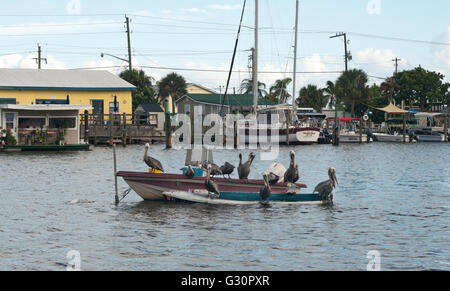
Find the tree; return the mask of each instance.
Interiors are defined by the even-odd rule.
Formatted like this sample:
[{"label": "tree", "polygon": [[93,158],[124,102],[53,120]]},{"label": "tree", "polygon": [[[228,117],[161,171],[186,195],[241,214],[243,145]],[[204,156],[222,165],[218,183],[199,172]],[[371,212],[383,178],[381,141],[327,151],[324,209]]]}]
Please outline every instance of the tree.
[{"label": "tree", "polygon": [[173,99],[172,106],[172,112],[175,112],[175,102],[180,98],[187,93],[187,86],[186,81],[183,76],[179,75],[175,73],[171,73],[162,79],[158,84],[159,91],[161,97],[166,98],[170,95]]},{"label": "tree", "polygon": [[297,106],[302,107],[310,107],[314,108],[317,112],[321,113],[323,108],[328,104],[328,97],[324,95],[324,93],[323,89],[318,89],[318,87],[314,85],[309,85],[306,87],[301,88],[300,92],[300,96],[296,101]]},{"label": "tree", "polygon": [[394,94],[396,90],[400,90],[401,88],[401,86],[397,83],[395,79],[391,78],[388,78],[386,81],[381,84],[380,89],[383,92],[389,96],[389,102],[392,103],[393,101],[393,94]]},{"label": "tree", "polygon": [[[334,83],[331,81],[327,81],[327,86],[323,89],[324,95],[328,98],[329,102],[329,108],[332,109],[333,109],[333,102],[330,102],[335,99],[337,95],[335,83]],[[338,105],[337,103],[336,101],[336,105]]]},{"label": "tree", "polygon": [[444,75],[437,72],[428,71],[419,66],[413,70],[403,71],[395,74],[393,78],[402,88],[402,90],[396,91],[393,97],[396,102],[401,103],[404,99],[407,104],[420,106],[420,110],[424,111],[430,108],[433,102],[442,102],[445,104],[449,105],[450,98],[449,91],[450,83],[443,83]]},{"label": "tree", "polygon": [[[241,94],[253,94],[253,79],[244,79],[241,84],[240,89]],[[262,83],[263,82],[258,82],[258,94],[259,99],[264,99],[268,94],[266,90],[266,84]]]},{"label": "tree", "polygon": [[136,91],[132,93],[133,102],[133,113],[137,107],[141,104],[159,104],[160,102],[159,98],[158,98],[153,86],[154,81],[155,81],[153,77],[147,75],[143,70],[139,70],[133,69],[132,71],[128,70],[122,71],[119,75],[119,77],[128,82],[136,86]]},{"label": "tree", "polygon": [[288,85],[292,82],[292,78],[283,78],[285,79],[276,80],[275,84],[271,87],[269,91],[269,95],[270,95],[272,100],[269,101],[274,101],[278,103],[282,104],[286,103],[288,98],[292,96],[291,95],[287,90]]},{"label": "tree", "polygon": [[[368,98],[368,88],[366,85],[368,81],[368,75],[363,71],[358,69],[354,69],[345,72],[340,76],[336,82],[337,94],[338,98],[344,102],[347,112],[350,107],[351,116],[355,118],[355,105],[358,103],[366,103]],[[360,114],[363,112],[359,112]]]}]

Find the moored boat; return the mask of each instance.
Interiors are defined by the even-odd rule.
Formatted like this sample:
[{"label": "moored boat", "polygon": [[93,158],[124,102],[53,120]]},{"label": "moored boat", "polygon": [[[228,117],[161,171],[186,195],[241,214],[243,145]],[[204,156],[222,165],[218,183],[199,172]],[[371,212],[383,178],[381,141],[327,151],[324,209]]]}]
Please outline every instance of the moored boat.
[{"label": "moored boat", "polygon": [[[126,172],[122,171],[117,173],[117,177],[122,177],[129,186],[144,200],[164,200],[164,193],[171,192],[200,192],[205,190],[205,177],[195,177],[190,179],[183,175],[173,174],[144,173],[142,172]],[[214,181],[218,186],[221,192],[228,193],[254,193],[259,195],[259,190],[264,184],[264,180],[245,180],[233,179],[215,178]],[[272,186],[272,194],[286,194],[289,188],[286,183],[279,183]],[[308,188],[303,184],[296,184],[297,192],[296,194],[300,194],[302,188]]]}]

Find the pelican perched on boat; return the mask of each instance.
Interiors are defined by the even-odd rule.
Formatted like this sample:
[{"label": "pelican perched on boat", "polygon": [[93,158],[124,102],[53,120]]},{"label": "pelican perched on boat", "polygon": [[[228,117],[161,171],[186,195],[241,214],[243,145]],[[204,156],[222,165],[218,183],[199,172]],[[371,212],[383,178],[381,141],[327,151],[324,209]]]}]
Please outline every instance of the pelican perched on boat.
[{"label": "pelican perched on boat", "polygon": [[330,202],[334,201],[333,200],[333,194],[332,192],[336,186],[337,186],[338,182],[336,175],[336,170],[332,167],[328,170],[329,180],[323,182],[318,184],[315,188],[313,193],[318,193],[320,198],[325,199],[325,198]]},{"label": "pelican perched on boat", "polygon": [[163,166],[162,166],[161,162],[152,157],[148,156],[148,152],[150,148],[150,144],[148,142],[145,146],[145,151],[144,155],[143,160],[148,166],[148,167],[154,171],[159,171],[164,172]]},{"label": "pelican perched on boat", "polygon": [[211,176],[223,176],[223,174],[220,167],[217,165],[211,162],[204,161],[201,165],[201,168],[205,170],[206,171],[209,165],[211,166],[211,170],[210,172]]},{"label": "pelican perched on boat", "polygon": [[[184,174],[187,178],[191,179],[195,176],[195,172],[192,167],[191,165],[188,165],[184,173]],[[181,170],[183,170],[182,168]]]},{"label": "pelican perched on boat", "polygon": [[207,173],[205,183],[205,188],[210,196],[210,198],[219,198],[220,196],[220,192],[217,184],[211,180],[210,176],[211,174],[211,164],[208,164],[207,169]]},{"label": "pelican perched on boat", "polygon": [[288,183],[288,193],[296,193],[295,184],[299,179],[299,175],[298,164],[294,166],[295,162],[295,152],[291,151],[290,154],[291,161],[290,162],[290,166],[287,170],[284,175],[284,182]]},{"label": "pelican perched on boat", "polygon": [[261,203],[264,204],[268,203],[268,200],[271,194],[271,187],[269,181],[269,176],[267,175],[263,175],[265,186],[260,189],[260,193]]},{"label": "pelican perched on boat", "polygon": [[239,179],[244,180],[248,180],[248,177],[250,173],[250,169],[254,159],[257,156],[253,152],[249,154],[249,158],[248,161],[243,164],[242,163],[242,154],[239,154],[239,156],[240,160],[238,169]]},{"label": "pelican perched on boat", "polygon": [[226,175],[228,175],[228,178],[231,179],[230,175],[234,172],[235,168],[236,167],[232,165],[228,162],[227,162],[222,166],[221,165],[220,169],[222,172],[223,176]]}]

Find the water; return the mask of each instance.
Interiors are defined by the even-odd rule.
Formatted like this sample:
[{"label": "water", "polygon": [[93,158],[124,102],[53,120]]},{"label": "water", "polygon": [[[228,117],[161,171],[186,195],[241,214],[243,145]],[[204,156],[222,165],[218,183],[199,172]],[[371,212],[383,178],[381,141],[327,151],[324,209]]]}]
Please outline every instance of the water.
[{"label": "water", "polygon": [[[24,154],[0,154],[0,270],[65,270],[68,261],[66,253],[74,249],[81,253],[81,270],[365,270],[368,263],[367,253],[373,249],[381,253],[381,270],[450,270],[449,220],[450,176],[449,170],[450,144],[374,144],[366,145],[316,146],[296,147],[302,182],[307,183],[310,192],[317,183],[327,179],[328,167],[335,166],[340,185],[336,191],[334,207],[312,206],[274,205],[270,207],[254,206],[214,206],[190,204],[169,204],[157,202],[143,202],[133,191],[117,208],[114,204],[114,188],[112,150],[108,148],[96,148],[93,152]],[[126,148],[118,147],[118,169],[145,171],[147,167],[141,162],[144,146],[130,146]],[[178,172],[184,162],[184,152],[166,151],[159,145],[151,148],[152,154],[160,160],[169,172]],[[238,164],[238,151],[216,152],[214,157],[217,164],[226,161]],[[261,172],[271,163],[257,160],[250,178],[259,178]],[[283,148],[279,160],[287,166],[291,148]],[[120,180],[121,193],[128,186]]]}]

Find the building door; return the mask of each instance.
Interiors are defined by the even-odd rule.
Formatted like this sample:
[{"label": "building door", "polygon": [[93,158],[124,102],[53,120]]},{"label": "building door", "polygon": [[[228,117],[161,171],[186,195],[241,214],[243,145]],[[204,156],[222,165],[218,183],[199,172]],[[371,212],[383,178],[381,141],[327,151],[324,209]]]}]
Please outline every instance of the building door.
[{"label": "building door", "polygon": [[102,100],[91,100],[91,104],[93,108],[93,112],[94,116],[93,121],[97,124],[103,124],[104,120],[104,101]]},{"label": "building door", "polygon": [[3,128],[7,130],[10,129],[12,133],[16,140],[18,140],[18,126],[17,113],[13,112],[4,112],[3,115]]}]

